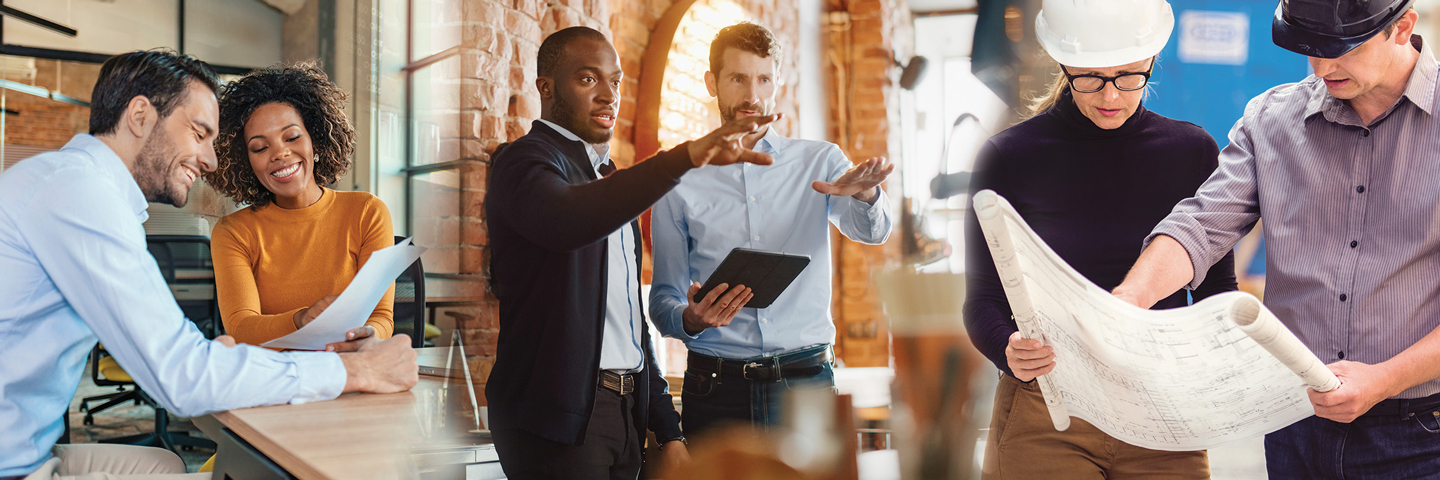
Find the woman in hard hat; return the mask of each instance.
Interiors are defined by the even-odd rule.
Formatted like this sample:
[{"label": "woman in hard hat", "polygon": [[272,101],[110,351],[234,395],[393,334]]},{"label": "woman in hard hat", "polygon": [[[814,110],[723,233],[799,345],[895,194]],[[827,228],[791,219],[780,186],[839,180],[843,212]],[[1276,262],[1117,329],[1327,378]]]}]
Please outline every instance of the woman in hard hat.
[{"label": "woman in hard hat", "polygon": [[[1142,104],[1150,74],[1175,25],[1172,10],[1165,0],[1045,0],[1036,21],[1039,40],[1060,71],[1046,93],[1033,102],[1030,118],[994,136],[980,151],[971,187],[972,193],[988,188],[1005,197],[1058,255],[1097,285],[1108,290],[1118,285],[1138,258],[1144,238],[1178,202],[1190,196],[1217,167],[1218,145],[1201,127],[1147,111]],[[1123,443],[1079,418],[1065,431],[1055,430],[1035,378],[1053,370],[1059,360],[1041,341],[1021,338],[981,231],[972,213],[967,230],[969,284],[964,316],[972,342],[1004,372],[998,388],[984,460],[985,478],[1042,479],[1209,478],[1207,453],[1156,451]],[[1211,269],[1203,284],[1193,292],[1195,300],[1237,288],[1232,257],[1228,255]],[[1190,303],[1183,290],[1156,304],[1154,308],[1175,308]]]}]

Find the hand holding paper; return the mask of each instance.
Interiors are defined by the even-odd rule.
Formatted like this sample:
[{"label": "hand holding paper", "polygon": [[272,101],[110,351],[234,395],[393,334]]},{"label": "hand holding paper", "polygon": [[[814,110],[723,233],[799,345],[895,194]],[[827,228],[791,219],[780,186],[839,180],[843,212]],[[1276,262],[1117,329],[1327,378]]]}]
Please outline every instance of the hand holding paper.
[{"label": "hand holding paper", "polygon": [[307,324],[313,321],[331,304],[338,298],[338,295],[328,295],[323,297],[310,307],[303,308],[295,313],[293,321],[297,330],[304,327]]},{"label": "hand holding paper", "polygon": [[320,306],[324,299],[310,308],[319,312],[310,317],[310,312],[303,312],[305,322],[297,321],[301,326],[297,331],[283,337],[264,343],[264,347],[304,350],[322,350],[332,343],[348,341],[347,333],[364,326],[371,313],[398,276],[424,252],[427,248],[411,245],[410,238],[400,243],[374,252],[342,293],[326,306]]}]

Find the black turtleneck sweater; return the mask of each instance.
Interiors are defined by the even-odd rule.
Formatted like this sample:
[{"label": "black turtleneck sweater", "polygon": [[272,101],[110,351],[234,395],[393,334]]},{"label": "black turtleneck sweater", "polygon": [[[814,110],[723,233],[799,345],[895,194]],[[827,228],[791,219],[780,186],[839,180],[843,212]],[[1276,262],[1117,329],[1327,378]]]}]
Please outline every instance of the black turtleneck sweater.
[{"label": "black turtleneck sweater", "polygon": [[[1190,197],[1217,167],[1218,149],[1213,139],[1198,125],[1165,117],[1140,107],[1120,128],[1105,131],[1081,114],[1068,93],[1051,109],[993,136],[978,154],[970,193],[989,188],[1007,199],[1030,226],[1059,256],[1096,285],[1109,291],[1120,284],[1141,253],[1143,240],[1180,200]],[[1008,339],[1017,329],[982,232],[972,211],[966,227],[968,293],[964,308],[965,323],[972,343],[1005,373],[1011,373],[1004,354]],[[1211,268],[1203,284],[1193,292],[1196,301],[1214,294],[1237,289],[1232,253]],[[1183,289],[1155,304],[1154,309],[1174,308],[1190,304]]]}]

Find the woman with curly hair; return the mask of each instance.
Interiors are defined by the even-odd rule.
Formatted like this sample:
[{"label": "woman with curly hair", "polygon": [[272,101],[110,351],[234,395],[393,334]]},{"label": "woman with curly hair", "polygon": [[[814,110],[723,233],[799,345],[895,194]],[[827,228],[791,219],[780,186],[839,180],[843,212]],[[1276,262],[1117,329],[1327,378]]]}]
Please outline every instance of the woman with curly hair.
[{"label": "woman with curly hair", "polygon": [[[391,216],[384,202],[366,192],[340,192],[325,187],[342,177],[351,165],[355,135],[342,109],[346,96],[315,64],[301,64],[256,71],[226,86],[220,96],[219,134],[215,142],[219,168],[205,175],[207,181],[227,197],[249,206],[220,219],[212,233],[212,247],[218,299],[225,330],[239,342],[257,345],[293,332],[316,318],[350,282],[373,252],[394,244]],[[394,289],[389,289],[364,325],[347,333],[347,340],[390,337],[393,330],[392,310]],[[354,341],[330,344],[326,350],[351,350]]]}]

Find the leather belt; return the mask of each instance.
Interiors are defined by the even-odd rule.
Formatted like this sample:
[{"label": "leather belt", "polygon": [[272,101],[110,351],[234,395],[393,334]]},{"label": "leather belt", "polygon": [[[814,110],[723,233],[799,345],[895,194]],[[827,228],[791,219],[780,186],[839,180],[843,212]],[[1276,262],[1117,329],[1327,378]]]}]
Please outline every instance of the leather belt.
[{"label": "leather belt", "polygon": [[820,374],[830,360],[828,345],[771,357],[762,357],[750,359],[730,359],[705,355],[690,350],[687,360],[687,369],[699,372],[717,374],[724,377],[738,378],[751,381],[776,382],[786,378],[808,377]]},{"label": "leather belt", "polygon": [[606,389],[614,391],[623,396],[634,392],[636,384],[636,374],[621,374],[608,370],[601,370],[599,375],[598,382],[600,386]]},{"label": "leather belt", "polygon": [[1440,394],[1430,395],[1432,396],[1410,399],[1387,399],[1378,403],[1361,416],[1380,416],[1393,415],[1406,417],[1421,413],[1428,413],[1434,410],[1440,409]]}]

